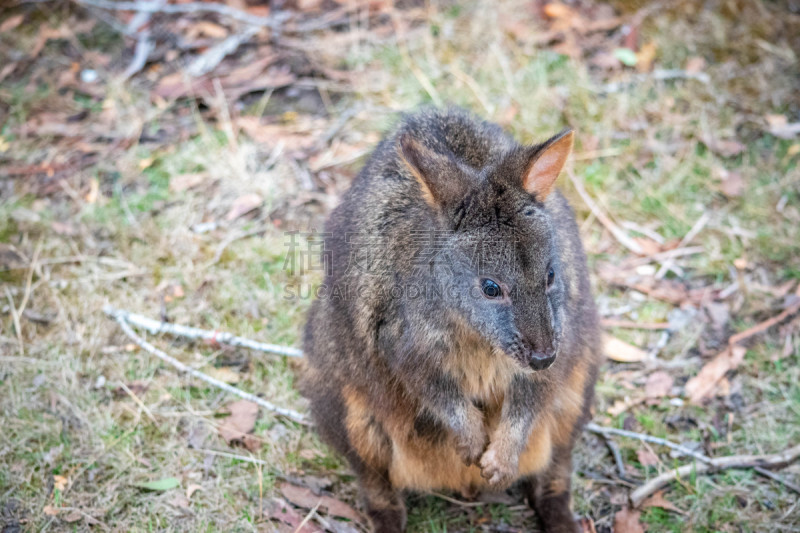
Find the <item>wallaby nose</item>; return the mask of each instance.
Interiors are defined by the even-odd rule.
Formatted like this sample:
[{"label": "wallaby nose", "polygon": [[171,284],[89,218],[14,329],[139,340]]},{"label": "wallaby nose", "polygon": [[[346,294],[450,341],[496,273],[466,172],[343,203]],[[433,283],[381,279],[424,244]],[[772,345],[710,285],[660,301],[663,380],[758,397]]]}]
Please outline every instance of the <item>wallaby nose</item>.
[{"label": "wallaby nose", "polygon": [[555,361],[557,354],[556,350],[550,350],[545,353],[532,351],[530,355],[529,365],[533,370],[538,371],[549,368]]}]

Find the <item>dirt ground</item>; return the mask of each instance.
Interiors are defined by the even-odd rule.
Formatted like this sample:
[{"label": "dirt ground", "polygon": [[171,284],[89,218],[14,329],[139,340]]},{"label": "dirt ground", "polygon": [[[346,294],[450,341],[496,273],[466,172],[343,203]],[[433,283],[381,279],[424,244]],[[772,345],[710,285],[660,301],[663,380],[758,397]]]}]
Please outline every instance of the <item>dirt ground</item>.
[{"label": "dirt ground", "polygon": [[[150,11],[125,11],[104,0],[10,0],[0,10],[0,520],[1,531],[367,531],[353,478],[343,460],[320,443],[312,428],[247,404],[216,387],[181,373],[138,346],[103,311],[104,304],[175,324],[229,332],[263,342],[296,347],[318,269],[287,267],[308,259],[307,251],[290,246],[293,232],[317,231],[376,143],[402,112],[423,105],[461,105],[508,128],[521,142],[538,142],[570,124],[578,134],[575,154],[560,184],[578,213],[610,355],[597,386],[596,424],[666,439],[710,457],[778,453],[800,443],[800,62],[800,5],[794,0],[564,1],[479,0],[467,3],[376,0],[288,0],[281,2],[161,2]],[[587,531],[800,531],[800,462],[780,466],[770,478],[747,467],[681,476],[634,508],[628,497],[634,489],[693,460],[659,443],[585,432],[576,451],[573,504]],[[306,412],[294,385],[294,358],[138,330],[150,342],[185,364],[285,408]],[[407,495],[410,532],[535,531],[537,521],[515,490],[464,503],[457,494]]]}]

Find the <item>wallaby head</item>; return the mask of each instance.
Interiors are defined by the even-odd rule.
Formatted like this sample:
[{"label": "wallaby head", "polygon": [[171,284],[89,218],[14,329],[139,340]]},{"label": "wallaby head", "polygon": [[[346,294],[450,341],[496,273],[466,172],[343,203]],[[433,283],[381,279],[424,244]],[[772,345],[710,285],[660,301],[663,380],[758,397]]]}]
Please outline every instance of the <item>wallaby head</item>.
[{"label": "wallaby head", "polygon": [[524,369],[543,370],[552,365],[558,355],[565,312],[566,280],[561,274],[566,265],[549,215],[544,205],[572,148],[573,132],[567,129],[542,144],[528,147],[516,146],[503,153],[488,155],[481,169],[470,165],[453,153],[435,151],[409,133],[402,134],[398,140],[398,153],[416,180],[434,226],[441,232],[434,245],[427,281],[442,287],[443,307],[456,314],[460,322],[496,351],[515,359]]}]

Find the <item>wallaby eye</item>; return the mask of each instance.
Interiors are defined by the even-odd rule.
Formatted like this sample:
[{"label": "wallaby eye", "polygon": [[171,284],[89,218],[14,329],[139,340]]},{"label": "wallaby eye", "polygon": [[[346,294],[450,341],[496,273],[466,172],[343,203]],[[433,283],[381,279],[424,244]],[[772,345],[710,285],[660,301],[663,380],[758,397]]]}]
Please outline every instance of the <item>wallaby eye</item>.
[{"label": "wallaby eye", "polygon": [[484,279],[482,282],[482,290],[485,295],[490,298],[497,298],[502,295],[502,291],[499,285],[494,281],[490,279]]},{"label": "wallaby eye", "polygon": [[548,270],[547,279],[547,288],[551,287],[555,279],[555,274],[554,270],[551,266]]}]

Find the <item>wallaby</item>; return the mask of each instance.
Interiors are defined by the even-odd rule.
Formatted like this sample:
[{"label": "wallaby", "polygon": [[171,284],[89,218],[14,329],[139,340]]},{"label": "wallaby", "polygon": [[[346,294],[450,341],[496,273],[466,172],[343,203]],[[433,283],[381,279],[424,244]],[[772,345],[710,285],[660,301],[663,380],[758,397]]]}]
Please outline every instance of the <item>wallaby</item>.
[{"label": "wallaby", "polygon": [[571,450],[588,417],[600,358],[599,329],[582,246],[572,210],[554,184],[573,146],[573,131],[567,130],[534,147],[519,145],[497,125],[474,118],[462,109],[426,109],[404,117],[398,128],[381,142],[328,220],[323,251],[327,271],[317,300],[312,304],[303,341],[307,364],[300,381],[322,439],[345,456],[358,478],[366,511],[377,533],[403,532],[407,521],[401,490],[456,490],[470,498],[483,488],[501,489],[518,480],[546,531],[571,532],[577,530],[570,506]]}]

